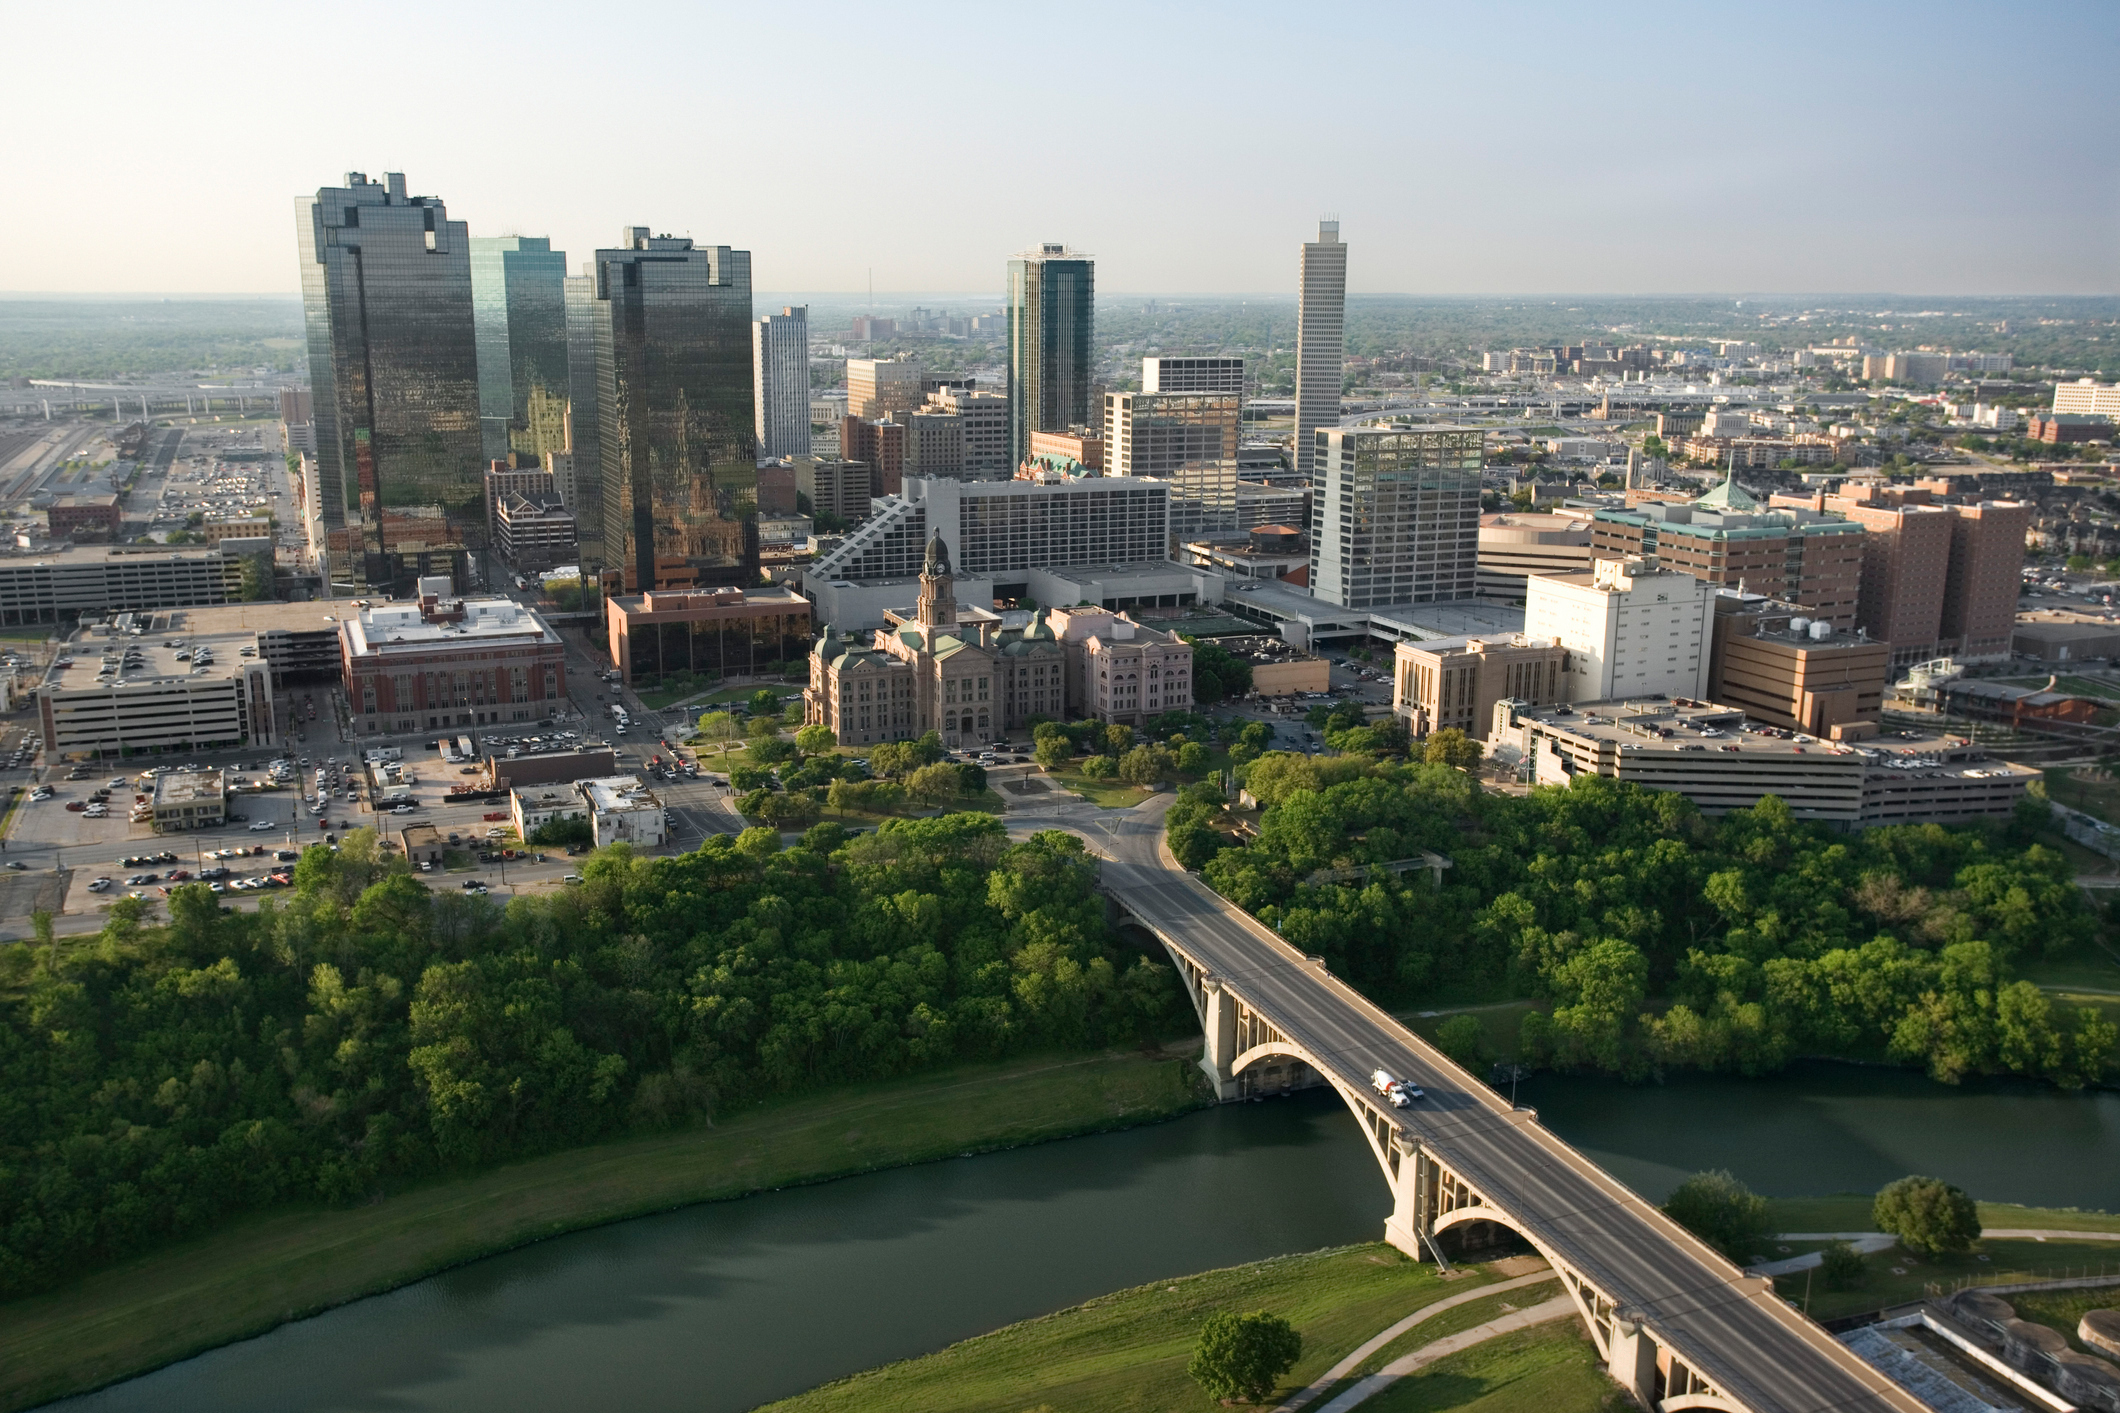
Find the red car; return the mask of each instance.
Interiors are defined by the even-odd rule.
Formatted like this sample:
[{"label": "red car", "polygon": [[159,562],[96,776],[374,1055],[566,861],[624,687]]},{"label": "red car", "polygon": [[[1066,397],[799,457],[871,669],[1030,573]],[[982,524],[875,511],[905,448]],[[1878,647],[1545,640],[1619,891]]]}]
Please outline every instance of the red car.
[{"label": "red car", "polygon": [[168,873],[168,878],[173,881],[182,881],[190,878],[191,874],[188,870],[180,869],[173,869]]},{"label": "red car", "polygon": [[487,812],[482,815],[482,820],[488,822],[505,820],[509,818],[508,812],[503,811],[497,812]]}]

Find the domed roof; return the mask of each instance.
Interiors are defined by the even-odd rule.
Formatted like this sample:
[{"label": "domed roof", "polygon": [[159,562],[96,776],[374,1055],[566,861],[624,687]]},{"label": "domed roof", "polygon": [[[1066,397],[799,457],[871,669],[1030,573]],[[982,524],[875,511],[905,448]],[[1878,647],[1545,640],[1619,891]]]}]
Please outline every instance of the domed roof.
[{"label": "domed roof", "polygon": [[922,573],[924,577],[947,576],[952,575],[948,548],[937,528],[927,543]]},{"label": "domed roof", "polygon": [[1046,610],[1042,608],[1033,611],[1030,623],[1024,628],[1022,636],[1025,641],[1052,641],[1055,637],[1054,631],[1046,620]]},{"label": "domed roof", "polygon": [[820,635],[813,649],[814,654],[823,655],[833,640],[833,636],[830,624],[820,624]]}]

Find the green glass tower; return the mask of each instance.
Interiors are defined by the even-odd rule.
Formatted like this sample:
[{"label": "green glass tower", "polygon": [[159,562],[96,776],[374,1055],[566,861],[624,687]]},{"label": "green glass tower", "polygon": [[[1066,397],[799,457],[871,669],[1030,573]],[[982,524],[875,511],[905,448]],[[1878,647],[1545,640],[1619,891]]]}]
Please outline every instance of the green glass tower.
[{"label": "green glass tower", "polygon": [[1007,317],[1010,470],[1020,465],[1030,455],[1030,433],[1062,430],[1091,423],[1094,313],[1094,261],[1059,244],[1050,242],[1011,260],[1008,266]]},{"label": "green glass tower", "polygon": [[510,236],[473,238],[470,242],[470,265],[478,366],[482,448],[485,459],[508,459],[513,452],[540,458],[547,451],[565,451],[564,411],[569,385],[564,300],[565,252],[552,250],[548,238]]},{"label": "green glass tower", "polygon": [[759,576],[750,253],[723,246],[696,247],[689,238],[650,235],[645,226],[627,229],[623,247],[596,251],[593,329],[600,452],[603,569],[624,573],[628,592],[690,584],[750,586]]}]

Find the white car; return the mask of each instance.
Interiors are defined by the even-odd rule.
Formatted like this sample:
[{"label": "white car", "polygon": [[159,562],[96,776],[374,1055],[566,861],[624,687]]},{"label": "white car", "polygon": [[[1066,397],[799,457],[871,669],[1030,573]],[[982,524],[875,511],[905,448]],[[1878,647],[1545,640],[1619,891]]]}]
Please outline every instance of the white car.
[{"label": "white car", "polygon": [[273,822],[261,820],[251,823],[248,827],[249,832],[269,832],[277,827]]},{"label": "white car", "polygon": [[88,886],[89,891],[98,892],[107,891],[113,884],[113,880],[106,876],[100,876],[93,880]]},{"label": "white car", "polygon": [[399,804],[391,809],[390,813],[394,815],[404,815],[414,813],[413,807],[408,804]]}]

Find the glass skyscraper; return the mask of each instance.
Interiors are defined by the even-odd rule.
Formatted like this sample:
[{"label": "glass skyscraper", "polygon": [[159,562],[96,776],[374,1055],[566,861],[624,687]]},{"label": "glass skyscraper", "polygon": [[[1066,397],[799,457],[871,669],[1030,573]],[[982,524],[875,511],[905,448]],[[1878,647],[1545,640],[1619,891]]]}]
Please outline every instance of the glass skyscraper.
[{"label": "glass skyscraper", "polygon": [[470,242],[470,263],[478,364],[483,456],[489,460],[509,458],[518,451],[540,460],[547,451],[566,451],[564,423],[569,381],[564,302],[565,252],[553,251],[547,237],[474,237]]},{"label": "glass skyscraper", "polygon": [[650,235],[646,227],[628,228],[624,247],[596,251],[593,320],[601,465],[604,569],[622,572],[627,592],[691,584],[749,586],[759,581],[750,254],[723,246],[696,247],[689,238]]},{"label": "glass skyscraper", "polygon": [[317,516],[331,583],[394,587],[408,543],[427,551],[483,539],[483,479],[469,240],[466,223],[450,221],[440,198],[407,196],[403,174],[387,173],[382,184],[350,172],[342,188],[324,188],[298,202],[297,230],[317,443]]},{"label": "glass skyscraper", "polygon": [[1311,591],[1323,601],[1346,608],[1371,608],[1474,598],[1485,432],[1475,426],[1423,425],[1317,430],[1312,447],[1315,471],[1311,534]]},{"label": "glass skyscraper", "polygon": [[1094,263],[1089,257],[1068,251],[1063,244],[1049,243],[1013,259],[1008,264],[1007,316],[1010,472],[1030,455],[1030,433],[1040,431],[1062,431],[1092,422]]},{"label": "glass skyscraper", "polygon": [[594,262],[584,262],[582,275],[564,278],[565,328],[569,374],[569,437],[575,465],[577,502],[568,507],[576,512],[579,537],[578,550],[584,567],[610,563],[604,548],[603,471],[597,375],[597,325],[600,311]]}]

